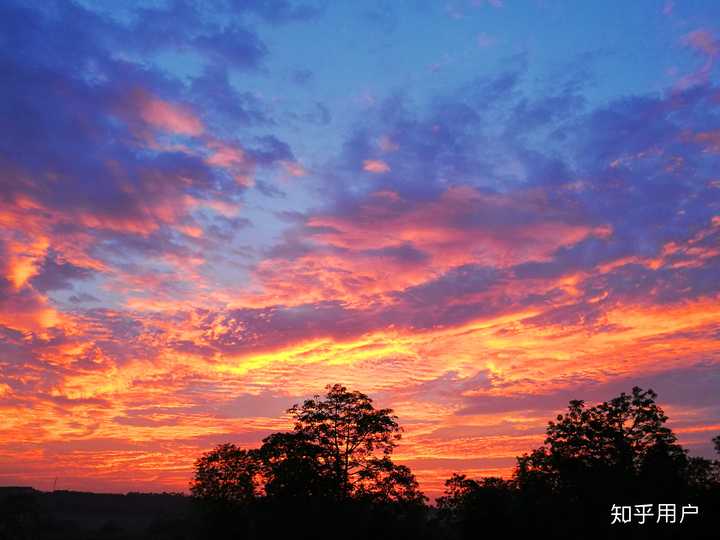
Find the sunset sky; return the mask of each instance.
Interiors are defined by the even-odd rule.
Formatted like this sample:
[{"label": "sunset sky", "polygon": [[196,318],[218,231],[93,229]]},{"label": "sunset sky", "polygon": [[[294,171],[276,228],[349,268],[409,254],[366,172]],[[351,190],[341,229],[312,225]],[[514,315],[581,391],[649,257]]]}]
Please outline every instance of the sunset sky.
[{"label": "sunset sky", "polygon": [[654,388],[674,430],[692,454],[712,456],[710,439],[720,433],[720,2],[580,2],[488,0],[294,2],[290,0],[109,2],[0,1],[0,485],[99,491],[186,491],[195,457],[223,441],[253,448],[269,433],[291,428],[285,409],[337,382],[370,395],[379,406],[394,408],[405,431],[395,456],[417,474],[425,491],[435,495],[453,470],[473,475],[511,475],[515,457],[542,443],[545,424],[574,398],[597,402],[638,386]]}]

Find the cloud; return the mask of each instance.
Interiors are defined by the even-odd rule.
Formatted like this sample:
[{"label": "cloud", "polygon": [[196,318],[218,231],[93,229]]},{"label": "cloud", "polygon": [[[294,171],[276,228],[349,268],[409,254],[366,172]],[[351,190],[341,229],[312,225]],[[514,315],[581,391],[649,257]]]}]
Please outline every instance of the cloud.
[{"label": "cloud", "polygon": [[547,207],[545,196],[542,192],[514,193],[512,197],[459,186],[447,190],[436,200],[417,203],[392,192],[376,192],[360,203],[341,207],[333,214],[311,215],[297,231],[304,236],[304,243],[276,251],[280,256],[265,261],[258,267],[257,276],[269,296],[288,299],[288,294],[301,302],[314,298],[320,299],[341,298],[352,303],[367,295],[405,289],[457,267],[470,264],[506,267],[534,260],[544,260],[560,247],[573,245],[589,237],[606,238],[613,232],[607,227],[582,225],[574,211],[552,213]]},{"label": "cloud", "polygon": [[140,116],[144,121],[153,126],[172,133],[183,135],[196,136],[200,135],[204,131],[204,127],[201,121],[189,111],[183,108],[149,96],[144,96],[139,98],[139,112]]},{"label": "cloud", "polygon": [[459,414],[486,413],[504,411],[518,411],[539,410],[546,411],[549,415],[566,407],[567,403],[577,395],[581,395],[590,404],[606,400],[623,392],[629,393],[633,386],[639,386],[645,389],[651,388],[658,393],[660,403],[665,406],[716,406],[710,389],[717,384],[720,370],[717,365],[700,363],[694,366],[642,375],[634,374],[629,377],[618,377],[605,382],[599,382],[590,380],[578,381],[578,386],[545,393],[499,396],[488,395],[467,398],[468,405]]},{"label": "cloud", "polygon": [[247,69],[253,69],[258,67],[261,61],[267,54],[267,48],[254,32],[235,24],[213,34],[205,35],[199,35],[192,40],[192,46],[209,57],[212,63],[230,65],[236,68]]},{"label": "cloud", "polygon": [[363,163],[363,170],[370,173],[379,174],[385,173],[390,171],[388,164],[381,160],[365,160]]},{"label": "cloud", "polygon": [[692,49],[704,60],[702,65],[693,72],[682,77],[676,84],[676,88],[681,89],[685,89],[697,84],[706,84],[714,68],[716,59],[720,51],[720,42],[710,30],[704,28],[700,28],[689,33],[683,36],[681,40],[681,44]]},{"label": "cloud", "polygon": [[255,0],[233,5],[233,9],[251,12],[270,23],[277,24],[281,24],[299,21],[303,21],[317,17],[322,13],[322,8],[318,6],[305,3],[299,3],[286,0]]},{"label": "cloud", "polygon": [[686,34],[682,39],[682,43],[697,50],[712,59],[720,53],[720,45],[712,32],[706,29],[699,29]]},{"label": "cloud", "polygon": [[86,279],[92,276],[94,270],[74,265],[56,257],[49,253],[38,270],[38,274],[33,277],[31,281],[32,286],[37,290],[42,293],[53,290],[72,288],[72,281]]}]

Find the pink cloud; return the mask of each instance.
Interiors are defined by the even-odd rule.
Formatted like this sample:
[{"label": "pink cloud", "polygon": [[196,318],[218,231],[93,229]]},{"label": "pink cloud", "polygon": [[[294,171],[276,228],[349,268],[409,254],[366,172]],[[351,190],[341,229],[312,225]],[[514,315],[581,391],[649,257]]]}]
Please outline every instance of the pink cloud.
[{"label": "pink cloud", "polygon": [[308,240],[312,248],[299,257],[286,259],[281,257],[264,260],[256,269],[255,276],[264,292],[248,301],[255,305],[271,302],[301,303],[340,298],[347,303],[363,303],[369,297],[418,285],[438,274],[463,265],[474,264],[508,267],[524,262],[545,260],[561,246],[570,246],[588,237],[607,238],[612,235],[611,227],[585,225],[573,217],[548,212],[547,195],[535,190],[511,196],[483,193],[470,186],[449,188],[437,201],[412,202],[391,191],[376,192],[355,209],[341,214],[317,214],[309,217],[307,224],[314,231]]},{"label": "pink cloud", "polygon": [[695,71],[682,77],[676,85],[676,89],[682,90],[698,84],[702,84],[706,82],[714,67],[715,61],[720,51],[720,43],[711,31],[704,29],[699,29],[684,35],[680,42],[685,46],[695,50],[698,53],[705,58],[704,63]]},{"label": "pink cloud", "polygon": [[682,43],[699,51],[710,57],[714,57],[717,56],[720,49],[720,45],[714,35],[709,31],[705,29],[699,29],[685,35],[682,39]]},{"label": "pink cloud", "polygon": [[146,96],[140,101],[140,116],[147,123],[158,128],[172,133],[184,135],[197,136],[203,133],[204,127],[201,121],[190,111],[184,107],[176,105],[170,103],[154,97]]},{"label": "pink cloud", "polygon": [[380,174],[388,172],[391,170],[388,164],[381,160],[365,160],[363,163],[363,170],[375,174]]},{"label": "pink cloud", "polygon": [[208,144],[208,146],[212,152],[206,160],[209,165],[227,168],[236,165],[245,163],[246,159],[245,152],[240,148],[223,142],[217,141]]},{"label": "pink cloud", "polygon": [[720,130],[710,131],[697,133],[694,137],[695,141],[705,146],[705,151],[716,154],[720,153]]},{"label": "pink cloud", "polygon": [[283,165],[285,169],[290,175],[294,177],[299,177],[304,176],[308,173],[301,164],[297,162],[291,161],[284,161]]},{"label": "pink cloud", "polygon": [[237,183],[242,186],[249,187],[254,186],[254,162],[241,147],[221,141],[212,139],[206,144],[211,153],[205,160],[208,165],[224,168],[231,171]]}]

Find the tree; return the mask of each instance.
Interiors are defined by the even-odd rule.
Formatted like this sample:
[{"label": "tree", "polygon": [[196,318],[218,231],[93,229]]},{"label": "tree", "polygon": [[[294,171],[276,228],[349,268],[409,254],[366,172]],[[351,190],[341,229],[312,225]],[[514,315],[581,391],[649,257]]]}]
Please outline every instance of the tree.
[{"label": "tree", "polygon": [[[719,507],[720,462],[698,457],[689,457],[666,424],[667,417],[655,401],[657,394],[634,387],[632,392],[591,407],[580,400],[571,401],[566,412],[547,424],[545,444],[518,458],[514,478],[510,481],[490,478],[474,480],[456,473],[445,484],[445,494],[437,500],[439,519],[449,537],[476,538],[480,530],[492,536],[528,537],[540,531],[549,538],[615,538],[611,523],[607,518],[610,504],[629,505],[665,502],[675,500],[691,500],[711,514]],[[687,538],[704,537],[697,534],[700,529],[688,530]],[[705,527],[699,523],[688,527]]]},{"label": "tree", "polygon": [[389,458],[401,436],[397,418],[390,409],[375,409],[370,398],[366,395],[357,391],[349,391],[342,385],[327,385],[327,393],[324,400],[320,400],[318,396],[304,402],[302,406],[296,405],[289,410],[295,421],[294,431],[319,448],[318,458],[334,481],[334,485],[337,495],[342,498],[351,497],[373,474],[373,468],[377,467],[377,458]]},{"label": "tree", "polygon": [[196,498],[233,504],[250,502],[259,497],[277,501],[296,500],[349,499],[423,507],[426,500],[409,468],[394,464],[390,458],[401,430],[391,409],[375,409],[369,396],[337,384],[328,387],[325,399],[315,397],[288,410],[294,421],[293,432],[275,433],[265,438],[260,449],[242,450],[231,444],[220,445],[197,460],[191,490]]},{"label": "tree", "polygon": [[247,503],[255,499],[260,493],[259,482],[261,470],[261,463],[256,451],[250,451],[239,448],[232,444],[221,444],[211,451],[204,454],[196,460],[194,477],[191,483],[190,489],[193,496],[204,501],[233,504]]},{"label": "tree", "polygon": [[469,479],[464,475],[455,473],[445,483],[444,495],[438,498],[437,506],[441,520],[453,529],[458,529],[462,538],[476,538],[479,531],[483,531],[489,535],[499,535],[502,531],[506,534],[512,526],[510,515],[516,490],[513,482],[495,477],[489,477],[478,480]]},{"label": "tree", "polygon": [[669,479],[668,474],[682,470],[686,463],[686,455],[671,430],[664,425],[668,418],[655,402],[656,394],[652,391],[634,387],[631,395],[623,393],[614,399],[589,408],[580,400],[571,401],[566,414],[558,416],[555,422],[549,421],[545,445],[519,458],[515,477],[523,487],[541,486],[552,491],[580,492],[593,490],[598,494],[598,486],[608,485],[621,486],[630,480],[643,478],[649,481],[658,478]]},{"label": "tree", "polygon": [[480,488],[480,484],[476,481],[468,478],[464,474],[454,473],[451,477],[445,481],[445,486],[444,495],[437,499],[437,506],[440,512],[450,519],[457,519],[462,512],[464,507],[472,500]]},{"label": "tree", "polygon": [[267,496],[271,498],[311,498],[326,497],[328,493],[333,491],[334,484],[333,479],[328,468],[322,459],[322,449],[315,444],[303,433],[290,432],[292,433],[274,433],[264,439],[262,447],[258,450],[258,455],[261,461],[265,485],[264,489]]},{"label": "tree", "polygon": [[[690,487],[696,491],[706,491],[720,488],[720,460],[712,460],[699,457],[692,457],[688,459],[687,476],[687,480]],[[716,451],[720,457],[720,436],[717,436],[711,440],[714,443]]]},{"label": "tree", "polygon": [[427,502],[427,497],[420,491],[418,481],[407,466],[394,464],[389,458],[384,457],[367,461],[366,467],[359,471],[356,492],[358,498],[381,504],[393,504],[408,507],[421,507]]},{"label": "tree", "polygon": [[720,462],[707,459],[700,457],[690,457],[686,469],[686,480],[689,488],[695,492],[703,491],[720,488]]}]

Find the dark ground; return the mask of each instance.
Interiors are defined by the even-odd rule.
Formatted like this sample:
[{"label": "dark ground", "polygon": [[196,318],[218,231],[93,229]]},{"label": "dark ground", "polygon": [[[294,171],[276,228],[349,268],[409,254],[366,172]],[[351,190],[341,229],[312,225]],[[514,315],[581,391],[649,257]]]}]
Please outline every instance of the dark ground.
[{"label": "dark ground", "polygon": [[286,538],[301,539],[425,539],[429,540],[477,538],[526,539],[575,538],[622,538],[645,539],[676,538],[685,540],[720,538],[717,501],[701,507],[701,516],[691,525],[609,526],[609,510],[585,525],[576,510],[553,501],[538,501],[524,507],[518,514],[508,515],[492,501],[485,501],[459,522],[451,524],[444,522],[433,507],[418,513],[403,513],[392,509],[332,503],[290,501],[282,504],[261,504],[249,509],[208,508],[183,495],[166,493],[160,494],[131,493],[127,494],[102,494],[66,491],[42,492],[29,488],[0,487],[0,540],[161,540]]}]

